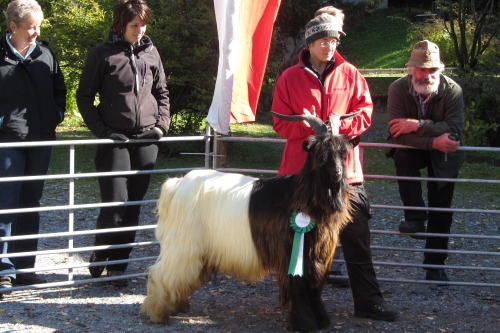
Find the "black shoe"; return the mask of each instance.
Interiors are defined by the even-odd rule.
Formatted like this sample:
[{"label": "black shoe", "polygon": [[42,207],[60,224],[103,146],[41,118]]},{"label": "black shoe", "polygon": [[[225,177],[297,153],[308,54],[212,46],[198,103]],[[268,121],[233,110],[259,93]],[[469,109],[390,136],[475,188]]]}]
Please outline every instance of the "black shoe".
[{"label": "black shoe", "polygon": [[[104,265],[102,266],[91,266],[89,267],[89,271],[92,277],[96,278],[100,277],[104,270],[105,266]],[[107,258],[99,258],[97,254],[97,251],[94,251],[91,256],[89,260],[89,263],[104,261],[107,261]]]},{"label": "black shoe", "polygon": [[343,275],[341,271],[329,271],[328,276],[328,284],[329,284],[334,288],[346,288],[350,286],[349,279],[344,278],[342,277]]},{"label": "black shoe", "polygon": [[[128,285],[128,279],[122,279],[118,280],[113,280],[109,281],[109,284],[115,287],[127,287]],[[107,272],[107,276],[110,277],[115,277],[120,276],[124,274],[124,272],[118,271],[108,270]]]},{"label": "black shoe", "polygon": [[14,282],[18,285],[27,285],[40,284],[47,283],[46,279],[40,276],[35,273],[24,273],[22,274],[18,273]]},{"label": "black shoe", "polygon": [[[410,221],[401,221],[399,227],[399,231],[402,233],[416,233],[425,232],[425,221],[420,221],[412,220]],[[424,236],[414,235],[410,235],[412,238],[420,240],[424,240],[427,238]]]},{"label": "black shoe", "polygon": [[7,294],[11,293],[11,291],[7,289],[12,288],[12,281],[10,277],[8,276],[0,276],[0,298],[3,294]]},{"label": "black shoe", "polygon": [[365,310],[359,310],[355,309],[354,314],[355,317],[366,318],[371,318],[377,320],[387,321],[391,321],[395,319],[399,316],[398,312],[393,310],[385,304],[376,304]]},{"label": "black shoe", "polygon": [[[450,281],[443,269],[428,269],[426,273],[426,280],[437,281]],[[437,284],[441,286],[445,286],[447,285],[441,284]]]}]

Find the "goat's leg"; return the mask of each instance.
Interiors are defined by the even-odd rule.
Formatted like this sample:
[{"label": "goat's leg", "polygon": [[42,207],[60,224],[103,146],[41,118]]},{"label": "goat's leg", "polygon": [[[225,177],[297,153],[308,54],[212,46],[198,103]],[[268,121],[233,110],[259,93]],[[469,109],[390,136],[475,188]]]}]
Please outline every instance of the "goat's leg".
[{"label": "goat's leg", "polygon": [[190,307],[190,306],[189,302],[187,298],[183,299],[176,300],[175,305],[177,311],[182,313],[186,313],[189,311]]},{"label": "goat's leg", "polygon": [[289,317],[290,326],[293,331],[306,332],[316,331],[318,327],[316,323],[316,317],[310,303],[311,299],[310,288],[307,287],[305,280],[303,277],[294,276],[290,284],[291,306]]},{"label": "goat's leg", "polygon": [[322,288],[315,288],[310,291],[310,302],[312,310],[315,316],[316,322],[318,329],[325,329],[329,327],[331,323],[330,318],[326,310],[323,302],[321,298]]},{"label": "goat's leg", "polygon": [[169,297],[167,292],[161,282],[160,277],[153,275],[150,268],[147,286],[147,297],[145,298],[141,307],[141,311],[147,313],[147,314],[153,322],[168,322],[169,318],[169,313],[174,311],[174,305],[169,301]]},{"label": "goat's leg", "polygon": [[147,288],[147,295],[140,310],[147,313],[153,322],[159,322],[168,321],[170,315],[180,312],[187,312],[189,309],[189,304],[188,297],[203,284],[203,263],[200,257],[193,253],[189,253],[189,249],[181,249],[182,244],[176,244],[172,240],[161,248],[161,253],[156,263],[149,268],[149,272]]}]

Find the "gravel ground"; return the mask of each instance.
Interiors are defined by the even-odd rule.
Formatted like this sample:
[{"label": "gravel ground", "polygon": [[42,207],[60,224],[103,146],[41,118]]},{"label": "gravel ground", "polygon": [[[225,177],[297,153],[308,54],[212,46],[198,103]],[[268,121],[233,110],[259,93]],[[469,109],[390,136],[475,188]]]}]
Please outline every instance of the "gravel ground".
[{"label": "gravel ground", "polygon": [[[105,282],[84,283],[66,287],[18,291],[5,295],[0,304],[0,332],[231,332],[288,332],[287,312],[278,306],[278,289],[272,274],[256,284],[250,284],[218,273],[215,283],[209,282],[190,297],[191,308],[188,314],[172,317],[169,324],[154,324],[139,310],[146,293],[146,277],[140,276],[131,278],[128,288],[115,288]],[[350,288],[334,289],[329,286],[324,288],[323,298],[333,324],[326,332],[500,332],[500,291],[499,287],[455,286],[442,287],[421,283],[425,272],[420,268],[378,265],[379,261],[420,264],[423,258],[421,250],[424,243],[404,236],[379,234],[372,234],[372,245],[415,249],[410,251],[390,251],[373,249],[373,258],[382,291],[388,303],[399,311],[400,317],[391,323],[354,318]],[[500,225],[497,215],[455,213],[452,233],[499,235]],[[400,205],[395,183],[368,181],[367,186],[372,197],[372,204],[385,205]],[[500,272],[449,268],[448,273],[451,280],[459,282],[500,283]],[[454,201],[454,207],[494,209],[497,202],[481,192],[456,194]],[[450,266],[486,266],[500,268],[499,256],[486,256],[451,254],[447,262]],[[457,250],[500,252],[498,241],[455,238],[450,241],[450,249]],[[376,209],[370,226],[374,230],[396,231],[398,222],[402,217],[402,212]],[[64,212],[53,211],[41,213],[41,233],[67,231],[67,217]],[[47,184],[43,201],[45,205],[66,205],[67,186],[64,182],[52,181]],[[75,211],[75,229],[80,230],[93,229],[98,210]],[[68,255],[37,256],[37,267],[57,266],[68,262]],[[39,246],[42,250],[67,247],[65,238],[40,239]],[[41,271],[49,282],[67,281],[66,271]],[[157,246],[134,248],[133,257],[155,256],[158,252]],[[152,206],[144,206],[141,222],[144,225],[156,223]],[[130,264],[127,273],[134,274],[144,273],[151,260]],[[74,237],[75,247],[92,246],[93,236]],[[87,268],[74,269],[74,280],[90,279]],[[137,242],[153,240],[153,231],[138,231]],[[90,252],[73,255],[73,262],[87,262]],[[155,184],[151,187],[149,198],[156,198],[160,187]],[[385,279],[399,279],[390,283]],[[403,280],[417,281],[412,283]]]}]

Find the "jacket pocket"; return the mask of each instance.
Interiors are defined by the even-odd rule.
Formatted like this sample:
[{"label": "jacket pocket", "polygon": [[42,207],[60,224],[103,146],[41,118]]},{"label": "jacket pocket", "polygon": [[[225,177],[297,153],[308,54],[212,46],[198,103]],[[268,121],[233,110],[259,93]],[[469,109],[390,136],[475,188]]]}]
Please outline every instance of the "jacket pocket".
[{"label": "jacket pocket", "polygon": [[331,92],[325,93],[325,101],[324,101],[326,116],[334,112],[340,114],[345,114],[349,103],[349,95],[346,89],[340,89]]}]

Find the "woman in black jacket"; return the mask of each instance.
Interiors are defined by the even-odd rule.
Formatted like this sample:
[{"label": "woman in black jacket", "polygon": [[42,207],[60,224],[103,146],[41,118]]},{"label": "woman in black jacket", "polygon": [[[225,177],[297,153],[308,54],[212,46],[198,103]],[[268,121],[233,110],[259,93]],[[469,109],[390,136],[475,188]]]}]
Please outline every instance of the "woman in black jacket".
[{"label": "woman in black jacket", "polygon": [[[47,43],[38,41],[43,14],[41,7],[35,0],[14,0],[9,3],[5,13],[8,30],[0,39],[0,143],[32,141],[55,140],[55,127],[63,121],[66,104],[66,88],[63,75],[57,62]],[[51,146],[40,147],[0,148],[0,177],[21,177],[47,174],[52,148]],[[9,209],[39,207],[44,185],[44,180],[28,181],[0,182],[0,210]],[[0,237],[38,234],[40,217],[38,211],[19,214],[0,214]],[[36,284],[46,282],[44,278],[32,272],[17,275],[11,274],[0,276],[0,291],[11,286],[13,282],[20,284]],[[0,254],[37,251],[38,239],[31,239],[6,242],[0,242]],[[0,259],[0,272],[12,269],[22,269],[33,268],[35,264],[35,255]]]},{"label": "woman in black jacket", "polygon": [[[130,0],[117,4],[113,9],[114,21],[107,41],[95,47],[89,52],[76,94],[78,107],[87,126],[96,137],[125,141],[139,138],[159,139],[168,131],[170,123],[168,93],[164,71],[160,57],[150,38],[145,33],[151,10],[143,0]],[[109,172],[153,169],[158,154],[158,144],[149,142],[129,144],[107,144],[98,146],[95,159],[95,164],[97,172]],[[142,201],[150,183],[150,174],[145,175],[100,177],[99,182],[102,202]],[[141,205],[117,207],[102,207],[97,220],[96,229],[138,226]],[[135,238],[135,231],[97,234],[95,238],[95,246],[133,243]],[[93,251],[89,262],[129,259],[132,247],[118,249]],[[107,276],[121,276],[128,265],[126,264],[107,264]],[[88,268],[93,277],[99,277],[106,266],[92,266]],[[109,282],[115,286],[126,286],[128,281],[122,279]],[[99,94],[99,105],[94,105],[96,94]]]}]

